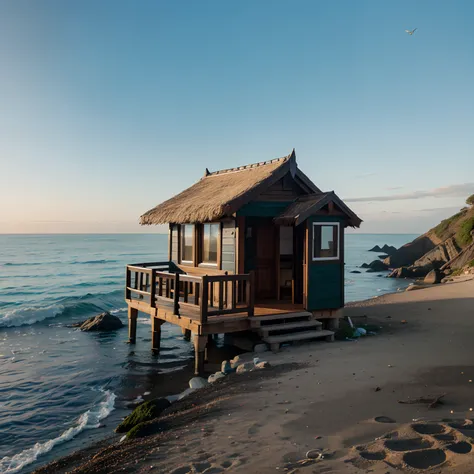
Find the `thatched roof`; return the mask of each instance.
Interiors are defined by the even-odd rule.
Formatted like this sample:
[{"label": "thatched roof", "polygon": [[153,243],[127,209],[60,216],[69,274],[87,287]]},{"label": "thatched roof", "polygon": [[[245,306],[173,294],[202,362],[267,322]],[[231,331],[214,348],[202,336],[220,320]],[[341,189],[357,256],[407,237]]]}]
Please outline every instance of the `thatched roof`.
[{"label": "thatched roof", "polygon": [[294,149],[290,155],[278,159],[220,171],[210,172],[206,169],[206,174],[202,179],[189,188],[145,213],[140,217],[140,224],[145,225],[172,223],[191,223],[208,222],[232,215],[244,205],[254,199],[264,190],[290,172],[299,179],[304,186],[312,193],[321,191],[297,168]]},{"label": "thatched roof", "polygon": [[359,227],[362,221],[354,212],[350,210],[338,196],[332,191],[331,192],[312,194],[300,197],[283,211],[284,212],[274,219],[275,223],[282,225],[299,225],[315,212],[319,211],[331,202],[346,216],[348,225],[354,227]]}]

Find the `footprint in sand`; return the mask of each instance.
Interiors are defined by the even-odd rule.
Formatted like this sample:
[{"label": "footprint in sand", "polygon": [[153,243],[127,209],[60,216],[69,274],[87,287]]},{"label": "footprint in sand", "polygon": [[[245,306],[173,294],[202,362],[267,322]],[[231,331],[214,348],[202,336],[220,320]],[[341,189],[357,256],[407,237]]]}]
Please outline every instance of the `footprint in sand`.
[{"label": "footprint in sand", "polygon": [[442,425],[435,423],[429,423],[425,424],[412,424],[411,427],[414,431],[420,434],[425,435],[438,435],[443,433],[446,431],[446,427]]},{"label": "footprint in sand", "polygon": [[375,417],[374,420],[379,423],[395,423],[397,422],[393,419],[389,417],[385,416],[377,416],[379,417]]},{"label": "footprint in sand", "polygon": [[261,425],[257,423],[253,425],[248,429],[248,434],[250,435],[254,435],[258,433],[261,426]]},{"label": "footprint in sand", "polygon": [[465,441],[461,441],[459,442],[447,445],[447,449],[457,454],[466,454],[470,453],[472,449],[472,445],[469,443]]},{"label": "footprint in sand", "polygon": [[384,446],[388,449],[392,451],[402,452],[407,451],[411,451],[430,448],[433,446],[433,442],[426,439],[419,437],[421,438],[402,439],[392,440],[388,440],[384,442]]},{"label": "footprint in sand", "polygon": [[383,451],[370,452],[368,451],[361,451],[359,454],[363,459],[371,461],[381,461],[385,459],[386,455],[387,454]]},{"label": "footprint in sand", "polygon": [[432,467],[437,466],[445,462],[446,458],[445,452],[441,449],[427,449],[429,450],[415,451],[406,453],[403,457],[403,461],[410,467],[417,469],[428,469]]}]

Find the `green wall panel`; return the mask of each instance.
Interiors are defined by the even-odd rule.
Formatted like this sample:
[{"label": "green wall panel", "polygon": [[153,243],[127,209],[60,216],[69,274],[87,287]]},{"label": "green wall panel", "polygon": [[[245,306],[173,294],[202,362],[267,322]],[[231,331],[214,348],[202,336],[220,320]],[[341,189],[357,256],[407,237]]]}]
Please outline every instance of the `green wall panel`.
[{"label": "green wall panel", "polygon": [[237,212],[237,216],[256,217],[275,217],[281,214],[292,202],[255,201],[249,203],[244,206]]},{"label": "green wall panel", "polygon": [[[344,282],[344,266],[343,262],[344,254],[344,228],[343,221],[337,218],[321,216],[311,217],[307,220],[310,231],[309,234],[309,250],[308,277],[307,310],[336,309],[344,306],[344,292],[343,288]],[[335,261],[312,261],[312,224],[315,222],[340,222],[339,233],[340,259]]]}]

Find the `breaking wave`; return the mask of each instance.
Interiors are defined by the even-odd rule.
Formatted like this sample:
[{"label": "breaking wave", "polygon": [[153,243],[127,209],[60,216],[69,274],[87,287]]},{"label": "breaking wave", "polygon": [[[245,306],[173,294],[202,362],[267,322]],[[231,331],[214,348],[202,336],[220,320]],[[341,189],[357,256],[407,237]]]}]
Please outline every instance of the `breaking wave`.
[{"label": "breaking wave", "polygon": [[11,309],[7,307],[0,311],[0,327],[14,327],[30,325],[52,318],[64,317],[65,319],[78,318],[88,316],[105,311],[109,311],[113,314],[123,311],[123,307],[117,308],[118,304],[122,303],[123,299],[123,293],[120,289],[107,293],[87,294],[83,296],[71,297],[62,298],[56,301],[51,301],[36,305],[18,307]]},{"label": "breaking wave", "polygon": [[99,390],[105,394],[105,399],[98,404],[95,408],[88,410],[80,416],[74,426],[72,426],[55,438],[43,443],[37,443],[31,448],[29,448],[11,457],[7,456],[0,459],[0,472],[7,474],[12,474],[17,473],[26,466],[37,460],[37,458],[51,451],[56,445],[61,444],[72,439],[84,430],[98,428],[101,420],[107,417],[114,409],[116,395],[109,390],[104,390]]}]

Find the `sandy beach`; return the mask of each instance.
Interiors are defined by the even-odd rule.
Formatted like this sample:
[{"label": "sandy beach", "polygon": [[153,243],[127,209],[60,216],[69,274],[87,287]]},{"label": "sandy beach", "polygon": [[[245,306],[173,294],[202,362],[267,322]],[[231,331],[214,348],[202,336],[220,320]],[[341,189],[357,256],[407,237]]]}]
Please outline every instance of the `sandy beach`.
[{"label": "sandy beach", "polygon": [[[357,473],[361,472],[392,473],[432,465],[430,472],[474,472],[474,455],[462,453],[470,448],[470,423],[470,418],[474,418],[474,375],[472,335],[474,331],[474,279],[457,283],[444,284],[421,290],[388,295],[349,306],[344,312],[356,322],[365,321],[380,326],[379,334],[355,341],[317,342],[286,347],[276,354],[268,352],[258,356],[270,362],[271,368],[228,377],[174,404],[161,419],[163,433],[119,444],[113,439],[63,459],[36,472],[152,472],[156,473],[221,472],[251,473],[290,472],[326,473],[331,472]],[[441,405],[431,409],[426,403],[398,403],[444,395]],[[325,459],[312,459],[322,452]],[[246,354],[243,359],[251,359],[255,354]]]}]

